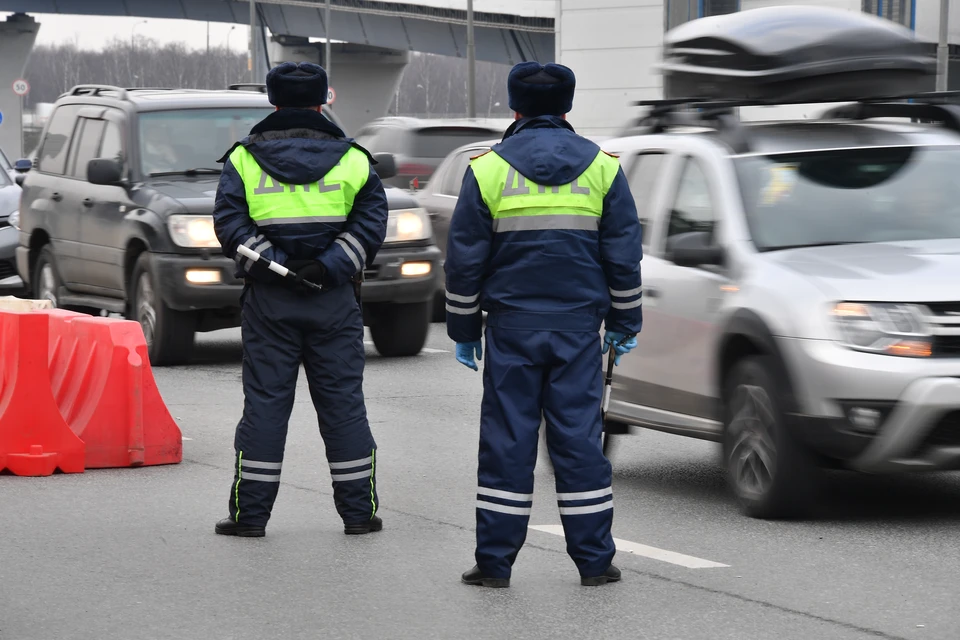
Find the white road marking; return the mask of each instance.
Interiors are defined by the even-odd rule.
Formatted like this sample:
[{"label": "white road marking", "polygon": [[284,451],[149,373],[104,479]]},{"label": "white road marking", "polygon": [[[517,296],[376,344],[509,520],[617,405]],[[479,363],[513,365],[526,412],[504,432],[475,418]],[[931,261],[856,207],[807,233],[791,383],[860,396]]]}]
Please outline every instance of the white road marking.
[{"label": "white road marking", "polygon": [[[424,353],[432,354],[451,353],[450,351],[430,348],[423,347],[421,351]],[[371,341],[364,341],[365,346],[374,346],[374,343]]]},{"label": "white road marking", "polygon": [[[728,565],[653,547],[625,540],[614,538],[617,550],[693,569],[727,567]],[[529,526],[530,529],[562,537],[564,535],[562,525],[542,525],[538,526]]]},{"label": "white road marking", "polygon": [[182,440],[185,441],[191,441],[194,439],[184,436],[182,436]]}]

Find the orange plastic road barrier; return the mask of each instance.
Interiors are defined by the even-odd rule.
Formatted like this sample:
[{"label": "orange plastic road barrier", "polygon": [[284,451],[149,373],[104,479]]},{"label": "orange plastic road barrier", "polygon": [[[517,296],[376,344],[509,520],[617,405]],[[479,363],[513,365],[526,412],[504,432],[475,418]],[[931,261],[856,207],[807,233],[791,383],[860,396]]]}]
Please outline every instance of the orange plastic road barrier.
[{"label": "orange plastic road barrier", "polygon": [[50,311],[51,316],[49,354],[50,381],[56,404],[69,427],[86,444],[85,467],[89,469],[174,464],[182,461],[182,434],[162,400],[150,367],[145,339],[140,325],[132,321]]},{"label": "orange plastic road barrier", "polygon": [[65,473],[82,473],[84,469],[84,443],[69,427],[60,412],[52,392],[47,364],[50,312],[32,312],[0,311],[0,471],[5,469],[19,476],[50,476],[58,468]]}]

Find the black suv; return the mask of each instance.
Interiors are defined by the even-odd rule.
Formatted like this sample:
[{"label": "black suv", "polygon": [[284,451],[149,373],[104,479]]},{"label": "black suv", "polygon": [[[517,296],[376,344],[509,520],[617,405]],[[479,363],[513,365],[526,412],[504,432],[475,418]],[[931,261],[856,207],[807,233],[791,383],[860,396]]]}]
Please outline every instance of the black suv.
[{"label": "black suv", "polygon": [[[152,364],[178,364],[188,360],[195,333],[239,326],[239,300],[243,282],[234,278],[234,262],[222,255],[211,219],[220,170],[216,160],[272,110],[262,85],[233,85],[225,90],[134,89],[82,84],[60,97],[42,135],[36,158],[22,185],[16,268],[36,298],[49,299],[58,307],[94,313],[119,312],[142,324]],[[363,315],[377,349],[384,357],[417,355],[426,340],[441,256],[428,217],[411,196],[399,189],[386,188],[390,211],[386,240],[372,267],[364,271]],[[396,174],[395,160],[388,154],[380,154],[376,168],[383,179]],[[331,109],[324,109],[325,116],[340,125]]]}]

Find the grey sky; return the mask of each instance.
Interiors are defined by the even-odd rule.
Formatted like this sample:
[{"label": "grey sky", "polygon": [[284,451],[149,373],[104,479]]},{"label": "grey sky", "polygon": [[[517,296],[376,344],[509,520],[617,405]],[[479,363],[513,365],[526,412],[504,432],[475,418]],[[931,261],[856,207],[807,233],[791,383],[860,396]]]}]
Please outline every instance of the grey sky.
[{"label": "grey sky", "polygon": [[[55,14],[32,14],[41,24],[37,44],[49,44],[77,40],[80,47],[87,49],[100,49],[105,42],[115,38],[130,39],[133,34],[150,37],[164,43],[182,41],[192,48],[202,48],[206,47],[207,27],[206,22],[120,17],[85,16]],[[249,30],[246,26],[210,22],[210,43],[212,47],[228,45],[237,52],[246,50]],[[0,12],[0,16],[5,20],[9,12]]]}]

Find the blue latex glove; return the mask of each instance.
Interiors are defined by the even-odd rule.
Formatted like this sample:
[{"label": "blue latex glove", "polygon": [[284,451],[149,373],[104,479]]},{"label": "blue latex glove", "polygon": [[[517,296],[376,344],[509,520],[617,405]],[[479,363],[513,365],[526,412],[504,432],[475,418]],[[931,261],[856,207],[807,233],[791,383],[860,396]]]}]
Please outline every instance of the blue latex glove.
[{"label": "blue latex glove", "polygon": [[637,340],[635,335],[628,336],[620,332],[606,331],[604,337],[602,353],[606,354],[610,346],[613,346],[617,355],[614,361],[615,366],[618,366],[622,356],[628,353],[637,346]]},{"label": "blue latex glove", "polygon": [[482,343],[479,341],[467,343],[456,343],[456,358],[458,362],[478,372],[478,367],[474,358],[482,361]]}]

